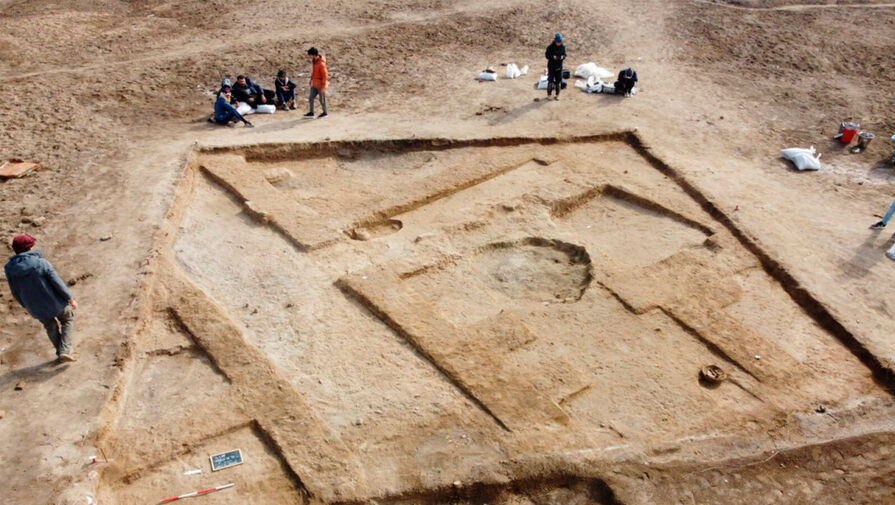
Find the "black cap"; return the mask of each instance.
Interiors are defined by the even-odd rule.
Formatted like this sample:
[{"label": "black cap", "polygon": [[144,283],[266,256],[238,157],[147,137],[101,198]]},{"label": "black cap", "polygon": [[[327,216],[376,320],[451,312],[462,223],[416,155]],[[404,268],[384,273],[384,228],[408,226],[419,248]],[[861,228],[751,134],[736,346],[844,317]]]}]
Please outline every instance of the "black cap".
[{"label": "black cap", "polygon": [[307,52],[308,55],[319,55],[319,50],[315,47],[311,47]]}]

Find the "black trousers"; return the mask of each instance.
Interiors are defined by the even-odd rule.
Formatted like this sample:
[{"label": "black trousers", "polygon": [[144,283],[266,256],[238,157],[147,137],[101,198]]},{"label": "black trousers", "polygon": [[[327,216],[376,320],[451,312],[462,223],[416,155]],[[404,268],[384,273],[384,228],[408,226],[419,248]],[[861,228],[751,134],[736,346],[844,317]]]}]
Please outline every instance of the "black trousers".
[{"label": "black trousers", "polygon": [[562,77],[562,67],[556,68],[552,68],[548,67],[548,82],[547,93],[550,97],[551,91],[555,90],[557,97],[559,94],[561,89]]}]

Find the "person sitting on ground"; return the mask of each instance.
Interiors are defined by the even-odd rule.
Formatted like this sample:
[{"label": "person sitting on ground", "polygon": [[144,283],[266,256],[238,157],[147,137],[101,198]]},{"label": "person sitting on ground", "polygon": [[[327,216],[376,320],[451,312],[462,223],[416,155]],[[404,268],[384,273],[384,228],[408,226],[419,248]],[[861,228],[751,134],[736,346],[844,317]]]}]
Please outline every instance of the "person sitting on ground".
[{"label": "person sitting on ground", "polygon": [[895,213],[895,199],[891,204],[884,216],[882,220],[870,226],[870,228],[874,230],[878,230],[882,229],[886,227],[889,221]]},{"label": "person sitting on ground", "polygon": [[255,110],[261,104],[267,103],[263,88],[258,84],[251,81],[251,79],[243,75],[238,75],[236,82],[232,87],[231,91],[233,98],[238,102],[247,104]]},{"label": "person sitting on ground", "polygon": [[620,71],[618,75],[618,79],[614,84],[615,94],[624,94],[626,97],[631,96],[633,90],[638,79],[636,71],[631,68],[627,68]]},{"label": "person sitting on ground", "polygon": [[77,361],[72,352],[72,337],[74,317],[74,311],[78,306],[71,293],[50,263],[41,256],[41,252],[31,250],[35,244],[35,238],[27,234],[15,236],[11,245],[15,253],[5,266],[5,273],[12,295],[29,313],[33,317],[42,323],[52,344],[54,345],[58,363]]},{"label": "person sitting on ground", "polygon": [[564,45],[564,39],[560,33],[556,33],[552,42],[547,48],[545,54],[547,61],[548,84],[547,85],[547,97],[551,97],[551,92],[555,90],[555,100],[559,100],[559,96],[562,85],[563,64],[566,57],[566,49]]},{"label": "person sitting on ground", "polygon": [[311,47],[307,52],[312,64],[312,70],[310,79],[309,112],[303,116],[307,119],[314,119],[314,99],[319,96],[320,101],[322,108],[322,112],[317,118],[319,119],[327,117],[326,92],[328,84],[328,74],[325,57],[319,51],[316,47]]},{"label": "person sitting on ground", "polygon": [[275,86],[277,101],[283,110],[294,109],[296,108],[295,101],[295,90],[296,86],[294,82],[290,81],[285,70],[280,69],[275,80]]},{"label": "person sitting on ground", "polygon": [[229,85],[223,85],[215,101],[214,114],[209,118],[209,122],[212,122],[223,125],[229,125],[231,122],[240,121],[244,123],[245,127],[253,127],[253,125],[240,114],[235,106],[231,102],[233,99],[231,95],[231,89]]}]

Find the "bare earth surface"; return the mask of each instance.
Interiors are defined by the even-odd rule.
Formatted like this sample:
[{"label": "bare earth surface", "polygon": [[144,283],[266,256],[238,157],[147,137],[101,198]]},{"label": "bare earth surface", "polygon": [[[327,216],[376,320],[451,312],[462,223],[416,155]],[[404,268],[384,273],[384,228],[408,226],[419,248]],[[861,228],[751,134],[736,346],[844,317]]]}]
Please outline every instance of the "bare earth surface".
[{"label": "bare earth surface", "polygon": [[[894,264],[882,254],[893,244],[889,231],[868,231],[893,199],[890,137],[895,130],[895,6],[886,2],[695,1],[324,0],[311,4],[256,0],[237,12],[228,1],[173,2],[0,0],[0,158],[39,159],[45,168],[27,177],[0,183],[0,234],[31,233],[80,301],[74,342],[80,361],[58,367],[43,329],[0,287],[0,482],[10,504],[137,504],[231,482],[236,486],[198,499],[209,505],[247,503],[513,504],[890,503],[893,499],[895,411]],[[256,129],[213,127],[206,122],[220,77],[246,73],[268,86],[279,68],[287,68],[304,95],[310,44],[326,51],[331,78],[329,119],[303,122],[302,111],[252,117]],[[613,70],[635,66],[641,91],[632,98],[584,94],[570,85],[557,103],[531,89],[543,67],[543,50],[555,30],[566,35],[570,67],[590,61]],[[841,119],[855,120],[878,138],[859,156],[830,139]],[[820,172],[798,173],[779,156],[780,148],[811,145],[823,153]],[[477,71],[509,62],[532,66],[528,77],[478,84]],[[209,455],[241,448],[245,464],[211,473]],[[724,373],[719,384],[699,377],[708,364]]]}]

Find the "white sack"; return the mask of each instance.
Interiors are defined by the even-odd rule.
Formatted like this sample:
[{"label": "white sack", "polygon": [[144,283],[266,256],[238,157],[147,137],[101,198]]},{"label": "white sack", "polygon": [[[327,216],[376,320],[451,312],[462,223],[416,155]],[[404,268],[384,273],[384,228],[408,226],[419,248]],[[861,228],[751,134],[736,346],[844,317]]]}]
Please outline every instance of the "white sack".
[{"label": "white sack", "polygon": [[595,77],[599,79],[609,79],[615,75],[608,70],[602,67],[598,67],[593,61],[577,66],[574,74],[575,76],[584,78]]},{"label": "white sack", "polygon": [[819,160],[822,154],[815,155],[816,151],[813,145],[809,149],[799,148],[793,148],[783,149],[781,153],[783,157],[792,162],[799,171],[808,170],[820,170],[820,164]]},{"label": "white sack", "polygon": [[276,109],[275,105],[271,104],[259,104],[256,109],[255,112],[259,114],[273,114]]},{"label": "white sack", "polygon": [[482,71],[478,76],[478,80],[481,81],[496,81],[497,77],[496,73],[492,72]]},{"label": "white sack", "polygon": [[510,79],[515,79],[521,76],[521,71],[515,63],[508,63],[505,74],[505,78]]}]

